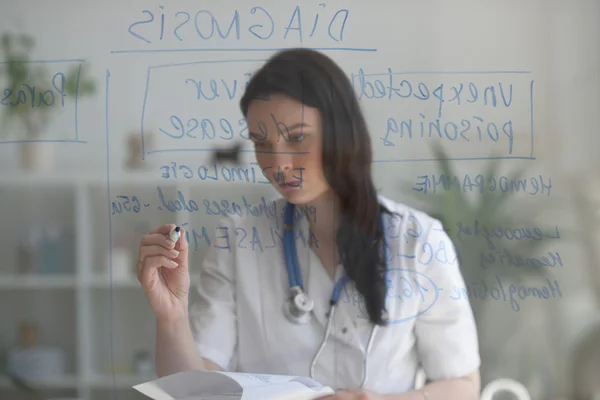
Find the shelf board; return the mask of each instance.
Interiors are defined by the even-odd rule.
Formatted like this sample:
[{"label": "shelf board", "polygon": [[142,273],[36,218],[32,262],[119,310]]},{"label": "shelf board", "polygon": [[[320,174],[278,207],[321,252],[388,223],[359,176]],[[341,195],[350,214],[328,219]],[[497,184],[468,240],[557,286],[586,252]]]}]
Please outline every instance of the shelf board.
[{"label": "shelf board", "polygon": [[[0,274],[0,290],[23,289],[74,289],[78,287],[88,287],[107,290],[114,289],[141,289],[141,285],[135,276],[128,278],[114,278],[111,283],[109,275],[97,275],[85,281],[79,280],[75,275],[33,275]],[[191,276],[192,283],[197,280],[196,273]]]},{"label": "shelf board", "polygon": [[[44,379],[35,379],[30,381],[29,384],[35,388],[42,389],[74,389],[78,387],[78,379],[77,375],[66,375],[52,378]],[[7,388],[14,387],[10,381],[6,378],[0,378],[0,387]]]},{"label": "shelf board", "polygon": [[[120,288],[129,288],[142,290],[140,283],[134,275],[129,278],[121,278],[113,279],[111,285],[110,279],[108,275],[95,275],[89,282],[89,286],[98,289],[105,289],[107,290],[113,288],[113,289]],[[192,283],[196,282],[198,278],[198,274],[192,274],[190,278]]]},{"label": "shelf board", "polygon": [[73,275],[26,275],[2,274],[0,277],[0,289],[71,289],[77,287],[77,278]]},{"label": "shelf board", "polygon": [[134,275],[129,278],[113,278],[111,283],[110,275],[95,275],[89,282],[89,286],[99,289],[122,288],[141,288],[140,284]]}]

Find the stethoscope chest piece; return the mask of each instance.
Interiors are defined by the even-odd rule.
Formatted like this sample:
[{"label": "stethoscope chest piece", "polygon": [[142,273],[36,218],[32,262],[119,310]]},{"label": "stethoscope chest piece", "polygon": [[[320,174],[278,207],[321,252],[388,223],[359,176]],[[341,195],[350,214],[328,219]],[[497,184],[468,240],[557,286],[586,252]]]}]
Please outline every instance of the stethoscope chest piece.
[{"label": "stethoscope chest piece", "polygon": [[[298,324],[305,324],[311,320],[314,302],[304,291],[297,255],[293,227],[294,207],[294,203],[287,203],[285,211],[284,253],[289,284],[289,295],[283,303],[283,311],[285,316],[291,323]],[[325,346],[332,327],[336,305],[340,297],[342,288],[348,277],[343,279],[339,279],[335,286],[330,302],[330,307],[326,330],[320,346],[314,356],[310,366],[309,376],[314,379],[314,370],[318,359]],[[374,325],[371,330],[367,345],[365,357],[363,359],[363,377],[361,381],[360,387],[364,387],[368,377],[368,371],[367,358],[377,330],[377,325]],[[383,215],[381,217],[381,224],[382,232],[386,232]],[[387,260],[387,249],[384,236],[384,242],[385,260]],[[383,319],[389,322],[389,315],[386,311]]]},{"label": "stethoscope chest piece", "polygon": [[310,320],[312,311],[314,307],[314,302],[300,287],[296,286],[291,288],[290,296],[284,304],[284,313],[290,322],[298,324],[305,324]]}]

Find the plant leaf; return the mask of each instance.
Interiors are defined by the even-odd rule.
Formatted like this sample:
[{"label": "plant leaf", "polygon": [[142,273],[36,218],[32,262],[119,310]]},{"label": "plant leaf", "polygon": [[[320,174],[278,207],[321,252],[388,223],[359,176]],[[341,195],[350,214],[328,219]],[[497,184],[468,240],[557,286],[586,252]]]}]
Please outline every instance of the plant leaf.
[{"label": "plant leaf", "polygon": [[[525,169],[519,168],[506,175],[508,184],[506,192],[499,189],[500,160],[491,158],[485,167],[482,177],[486,186],[482,192],[476,196],[476,201],[472,205],[467,197],[460,181],[456,181],[457,177],[450,159],[442,147],[437,143],[432,146],[439,173],[439,178],[443,187],[434,194],[424,194],[411,189],[407,191],[420,201],[422,209],[442,222],[452,240],[460,261],[460,267],[466,280],[476,280],[486,276],[498,276],[514,282],[520,282],[531,277],[545,277],[550,275],[551,267],[542,265],[547,258],[549,264],[555,261],[541,251],[549,245],[548,240],[540,240],[526,239],[509,241],[505,239],[495,239],[492,250],[487,239],[483,237],[458,237],[458,226],[474,226],[476,220],[481,230],[485,228],[490,232],[500,228],[515,229],[519,228],[532,229],[533,220],[540,208],[535,206],[530,208],[521,206],[522,200],[513,195],[523,191],[519,180]],[[496,190],[488,190],[491,178],[496,178]]]}]

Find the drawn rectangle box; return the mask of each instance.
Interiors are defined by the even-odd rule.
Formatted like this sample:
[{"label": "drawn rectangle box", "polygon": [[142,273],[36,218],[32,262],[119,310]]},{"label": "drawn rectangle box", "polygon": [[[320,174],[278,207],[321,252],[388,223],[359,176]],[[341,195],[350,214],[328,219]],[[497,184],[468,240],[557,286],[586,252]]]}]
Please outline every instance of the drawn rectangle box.
[{"label": "drawn rectangle box", "polygon": [[[43,82],[24,82],[16,88],[2,88],[0,103],[1,108],[27,105],[35,111],[44,107],[53,108],[50,113],[56,112],[56,108],[67,110],[72,106],[73,122],[72,128],[73,132],[72,137],[67,139],[50,138],[36,139],[12,140],[8,139],[4,140],[0,138],[0,143],[45,142],[64,142],[85,143],[79,139],[79,126],[78,103],[81,68],[85,60],[81,59],[61,59],[57,60],[29,60],[17,62],[28,64],[30,68],[39,67],[44,69],[45,78]],[[72,100],[66,93],[67,79],[70,73],[75,73],[75,96]],[[0,61],[0,68],[5,68],[13,62]]]},{"label": "drawn rectangle box", "polygon": [[[144,135],[145,137],[148,127],[147,117],[155,118],[157,113],[162,112],[161,107],[154,104],[148,109],[148,104],[152,102],[154,85],[165,84],[156,77],[156,71],[168,69],[171,71],[177,68],[203,66],[209,65],[226,68],[226,65],[242,63],[252,64],[263,63],[265,59],[240,59],[238,60],[225,60],[205,61],[175,64],[169,64],[150,66],[147,71],[146,83],[142,109],[141,124],[142,152],[143,159],[149,154],[157,153],[176,152],[211,151],[215,149],[214,143],[206,145],[201,141],[197,141],[191,146],[189,140],[185,145],[168,148],[159,146],[155,149],[146,148]],[[454,155],[453,160],[485,160],[494,158],[513,159],[533,159],[534,140],[533,119],[533,81],[531,79],[526,88],[520,83],[518,87],[520,91],[527,90],[529,135],[528,146],[525,152],[521,146],[518,154],[505,154],[498,157],[492,157],[485,155],[478,157],[466,157],[456,156],[456,152],[450,152]],[[528,71],[483,71],[461,72],[433,71],[395,72],[368,74],[363,76],[375,77],[398,76],[417,76],[421,75],[432,76],[466,75],[481,76],[499,75],[510,76],[526,76],[532,73]],[[206,119],[196,118],[191,120],[175,114],[164,114],[161,121],[163,128],[168,119],[175,120],[177,124],[174,132],[180,134],[187,129],[195,129],[194,135],[198,133],[200,122],[206,122],[214,132],[214,126],[225,121],[226,126],[233,127],[239,122],[217,117],[211,120],[209,115]],[[382,156],[373,162],[399,162],[422,161],[436,161],[432,158],[416,157],[412,158],[404,157],[388,157]],[[353,72],[351,78],[355,93],[360,97],[364,94],[357,83],[360,75]],[[377,139],[382,139],[372,123],[370,127],[374,140],[374,148],[378,149]],[[162,96],[173,88],[167,85],[160,90],[154,89],[154,94]],[[500,100],[500,95],[496,93],[496,101],[512,102],[512,98],[502,93],[507,97]],[[178,76],[173,71],[168,79],[175,77],[180,80],[179,85],[184,80],[184,76]],[[230,103],[224,107],[237,111],[237,103]],[[474,90],[467,84],[463,89],[463,98],[465,93]],[[205,74],[200,67],[198,76],[211,77],[210,73]],[[487,91],[482,87],[481,97],[488,96]],[[520,96],[518,101],[524,101],[524,96]],[[509,89],[512,97],[512,84]],[[218,73],[211,76],[218,77]],[[386,115],[384,110],[381,115]],[[237,90],[241,90],[238,84]],[[381,84],[379,88],[385,86]]]},{"label": "drawn rectangle box", "polygon": [[[366,73],[360,67],[357,73],[352,73],[351,81],[360,101],[368,107],[376,103],[377,117],[370,125],[374,146],[382,156],[373,162],[401,162],[436,161],[436,158],[415,155],[418,141],[437,140],[446,148],[450,160],[534,159],[534,82],[529,71],[394,71],[389,67],[386,72]],[[404,151],[411,155],[398,157],[397,153]]]},{"label": "drawn rectangle box", "polygon": [[[250,76],[249,71],[253,71],[263,63],[266,59],[233,59],[229,60],[216,60],[148,66],[142,107],[140,132],[142,145],[142,159],[151,154],[174,152],[214,151],[219,140],[227,140],[240,139],[242,127],[241,116],[238,106],[238,101]],[[169,141],[173,146],[158,145],[154,148],[149,148],[147,136],[151,132],[157,132],[163,141]],[[214,133],[215,140],[192,139],[191,136],[206,136],[206,129]],[[219,95],[213,99],[206,99],[214,95],[212,88],[213,83]],[[238,64],[247,65],[246,73],[240,72]],[[220,110],[228,110],[229,115],[222,114]],[[199,98],[200,86],[203,97]],[[214,107],[222,102],[224,106]],[[199,87],[199,80],[203,81]]]}]

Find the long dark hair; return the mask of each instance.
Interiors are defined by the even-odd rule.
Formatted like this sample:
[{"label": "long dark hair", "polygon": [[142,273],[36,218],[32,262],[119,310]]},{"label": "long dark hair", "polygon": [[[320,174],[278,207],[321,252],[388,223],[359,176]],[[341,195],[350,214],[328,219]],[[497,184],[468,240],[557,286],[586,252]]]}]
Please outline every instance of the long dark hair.
[{"label": "long dark hair", "polygon": [[370,321],[381,326],[385,323],[382,312],[385,308],[386,287],[385,280],[386,261],[382,253],[384,233],[380,227],[381,212],[390,212],[379,203],[376,190],[371,177],[372,152],[370,135],[364,117],[350,81],[341,68],[331,59],[322,53],[307,49],[292,49],[279,52],[273,56],[251,77],[240,103],[241,112],[246,118],[250,102],[254,99],[264,99],[275,93],[286,95],[309,107],[320,110],[323,134],[323,151],[322,158],[326,180],[339,199],[341,215],[336,240],[342,263],[348,276],[364,299]]}]

